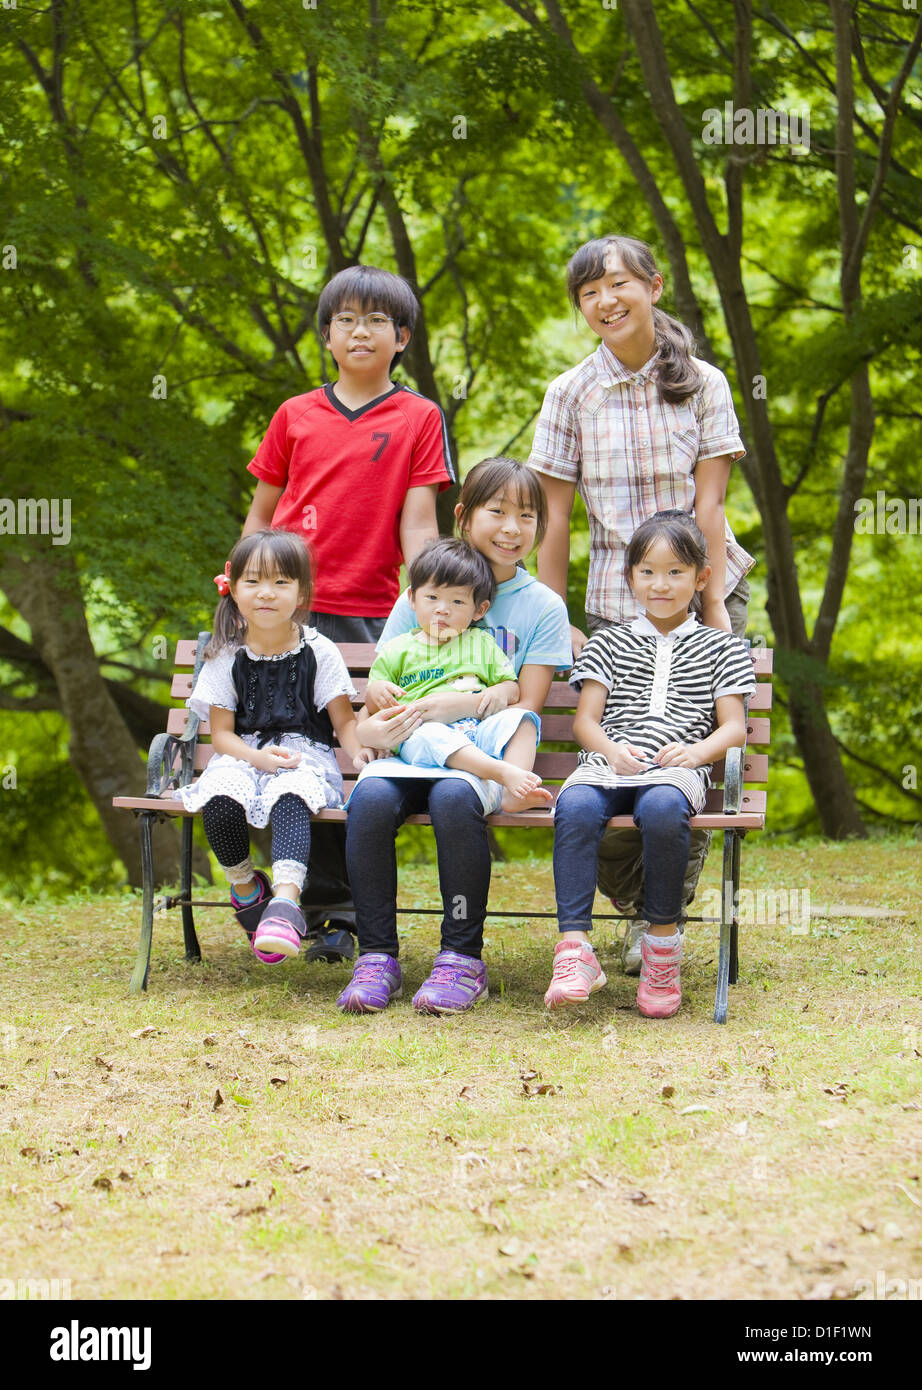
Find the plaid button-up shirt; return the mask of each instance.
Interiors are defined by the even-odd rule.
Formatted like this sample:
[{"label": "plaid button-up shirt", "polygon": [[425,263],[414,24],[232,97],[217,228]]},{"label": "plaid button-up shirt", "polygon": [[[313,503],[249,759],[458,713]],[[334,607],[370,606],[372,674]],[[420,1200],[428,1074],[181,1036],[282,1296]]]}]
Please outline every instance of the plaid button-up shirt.
[{"label": "plaid button-up shirt", "polygon": [[[679,405],[662,401],[655,379],[656,353],[639,372],[629,371],[602,343],[590,357],[549,383],[528,463],[539,472],[576,484],[588,512],[590,529],[590,558],[586,610],[614,622],[628,622],[640,613],[623,573],[626,548],[639,523],[660,510],[677,508],[693,513],[695,498],[694,470],[699,459],[730,455],[734,461],[745,455],[728,381],[721,371],[704,360],[693,358],[703,377],[702,389]],[[727,524],[726,594],[730,593],[755,562],[735,540]]]}]

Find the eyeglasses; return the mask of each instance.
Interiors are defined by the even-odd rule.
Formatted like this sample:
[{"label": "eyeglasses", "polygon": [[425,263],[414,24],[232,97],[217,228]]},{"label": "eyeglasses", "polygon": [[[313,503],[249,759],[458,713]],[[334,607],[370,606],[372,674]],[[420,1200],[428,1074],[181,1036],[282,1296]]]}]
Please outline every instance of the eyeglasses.
[{"label": "eyeglasses", "polygon": [[394,322],[392,317],[379,312],[374,312],[364,315],[359,315],[349,312],[342,312],[333,315],[331,321],[340,331],[350,332],[359,324],[364,324],[372,333],[381,333],[385,331],[388,325]]}]

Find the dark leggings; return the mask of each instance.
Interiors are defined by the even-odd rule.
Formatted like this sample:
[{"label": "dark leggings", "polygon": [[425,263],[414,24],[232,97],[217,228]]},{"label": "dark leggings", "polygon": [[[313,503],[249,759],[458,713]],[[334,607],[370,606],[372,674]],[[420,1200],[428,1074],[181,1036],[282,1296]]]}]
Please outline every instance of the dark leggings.
[{"label": "dark leggings", "polygon": [[[244,808],[229,796],[215,796],[202,807],[202,819],[208,842],[222,867],[233,867],[247,859],[250,851],[249,833]],[[272,828],[272,861],[293,860],[306,865],[309,858],[311,834],[309,807],[301,798],[291,793],[278,798],[271,812],[270,821]]]},{"label": "dark leggings", "polygon": [[357,784],[348,805],[346,858],[356,911],[356,924],[361,954],[380,952],[396,958],[399,950],[396,926],[397,874],[395,842],[396,832],[409,815],[429,812],[435,836],[442,903],[441,947],[480,960],[490,874],[490,854],[482,804],[474,789],[462,779],[370,778]]}]

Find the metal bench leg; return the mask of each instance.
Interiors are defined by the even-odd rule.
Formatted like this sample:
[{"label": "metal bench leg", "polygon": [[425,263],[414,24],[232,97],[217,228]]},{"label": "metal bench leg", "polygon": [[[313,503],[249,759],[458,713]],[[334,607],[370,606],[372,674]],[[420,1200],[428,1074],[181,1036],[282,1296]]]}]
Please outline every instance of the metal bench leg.
[{"label": "metal bench leg", "polygon": [[737,918],[737,896],[734,875],[734,856],[736,860],[736,871],[738,876],[739,861],[736,831],[728,829],[724,833],[724,847],[721,892],[721,918],[717,986],[715,1002],[714,1021],[719,1024],[726,1024],[727,1018],[731,955],[731,940]]},{"label": "metal bench leg", "polygon": [[733,917],[731,926],[730,943],[729,982],[733,986],[738,980],[738,938],[741,847],[743,836],[739,831],[733,831],[732,864],[732,889]]},{"label": "metal bench leg", "polygon": [[181,897],[183,901],[182,914],[185,955],[187,960],[197,961],[201,960],[201,952],[194,926],[193,910],[191,905],[184,905],[191,899],[192,881],[193,819],[190,817],[183,819],[181,837]]},{"label": "metal bench leg", "polygon": [[155,821],[155,814],[142,811],[139,816],[142,874],[142,920],[136,960],[130,983],[130,993],[139,993],[147,989],[147,985],[152,941],[154,880],[153,867],[152,828]]}]

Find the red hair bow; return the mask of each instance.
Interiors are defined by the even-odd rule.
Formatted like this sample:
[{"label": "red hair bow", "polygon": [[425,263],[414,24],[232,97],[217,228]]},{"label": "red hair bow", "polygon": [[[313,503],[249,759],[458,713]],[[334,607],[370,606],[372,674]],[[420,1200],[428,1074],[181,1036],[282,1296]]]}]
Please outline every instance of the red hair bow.
[{"label": "red hair bow", "polygon": [[230,591],[230,574],[231,566],[229,560],[225,566],[224,572],[214,577],[214,582],[221,596],[228,596]]}]

